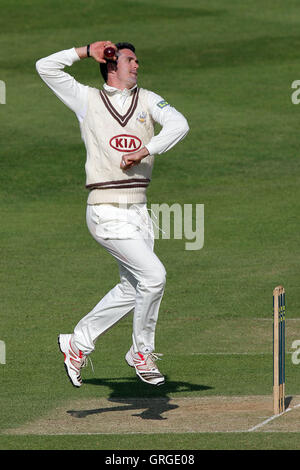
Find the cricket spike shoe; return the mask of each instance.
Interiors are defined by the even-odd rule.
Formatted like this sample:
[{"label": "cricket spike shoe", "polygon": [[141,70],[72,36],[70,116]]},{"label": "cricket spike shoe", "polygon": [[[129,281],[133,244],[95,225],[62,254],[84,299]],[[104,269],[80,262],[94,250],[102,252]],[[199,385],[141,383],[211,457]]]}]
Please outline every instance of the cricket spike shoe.
[{"label": "cricket spike shoe", "polygon": [[164,384],[165,379],[157,367],[155,361],[159,359],[162,354],[151,352],[153,353],[146,353],[146,354],[138,352],[135,354],[132,345],[130,349],[126,354],[125,359],[127,363],[130,367],[134,367],[137,375],[142,381],[149,384],[158,386]]},{"label": "cricket spike shoe", "polygon": [[72,384],[76,387],[80,387],[82,384],[82,380],[80,372],[81,368],[86,365],[86,356],[80,351],[77,353],[75,352],[71,342],[72,334],[60,334],[58,337],[58,343],[60,350],[64,356],[64,365],[68,376]]}]

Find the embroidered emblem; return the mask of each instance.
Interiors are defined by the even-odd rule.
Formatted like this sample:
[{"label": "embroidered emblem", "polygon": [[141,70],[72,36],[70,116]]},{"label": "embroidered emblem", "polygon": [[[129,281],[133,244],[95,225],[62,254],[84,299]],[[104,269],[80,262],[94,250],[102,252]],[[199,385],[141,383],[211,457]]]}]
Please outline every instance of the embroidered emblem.
[{"label": "embroidered emblem", "polygon": [[166,101],[164,100],[163,100],[158,103],[157,104],[158,107],[162,109],[170,104]]},{"label": "embroidered emblem", "polygon": [[141,112],[137,115],[137,120],[142,123],[145,123],[146,121],[147,113],[143,111]]}]

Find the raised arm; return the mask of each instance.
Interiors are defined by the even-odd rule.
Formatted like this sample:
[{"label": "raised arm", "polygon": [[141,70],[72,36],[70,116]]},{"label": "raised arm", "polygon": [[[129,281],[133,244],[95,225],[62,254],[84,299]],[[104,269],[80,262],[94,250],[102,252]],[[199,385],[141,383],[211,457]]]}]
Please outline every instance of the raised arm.
[{"label": "raised arm", "polygon": [[[58,98],[76,114],[80,122],[84,119],[87,107],[87,100],[88,86],[82,84],[76,81],[74,77],[64,71],[65,66],[70,66],[77,61],[88,57],[87,50],[87,46],[73,48],[55,53],[47,57],[41,59],[36,62],[36,69],[42,79]],[[110,41],[99,41],[91,44],[89,48],[90,56],[98,62],[105,62],[103,53],[104,49],[107,45],[111,45],[115,47]]]}]

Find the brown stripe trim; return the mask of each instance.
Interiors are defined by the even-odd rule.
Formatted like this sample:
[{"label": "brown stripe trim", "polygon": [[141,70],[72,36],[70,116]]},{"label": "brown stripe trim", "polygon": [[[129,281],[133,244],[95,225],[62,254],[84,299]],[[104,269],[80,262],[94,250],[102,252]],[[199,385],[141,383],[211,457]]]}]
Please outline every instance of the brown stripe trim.
[{"label": "brown stripe trim", "polygon": [[96,185],[91,185],[87,188],[90,190],[95,189],[103,190],[108,189],[115,189],[132,188],[147,188],[148,186],[148,184],[140,184],[124,185],[120,185],[104,187],[100,187],[95,184]]},{"label": "brown stripe trim", "polygon": [[138,183],[150,184],[150,179],[146,178],[145,179],[139,178],[132,178],[130,179],[124,180],[120,180],[110,181],[106,182],[94,183],[87,185],[86,184],[86,188],[88,188],[91,186],[95,186],[95,185],[103,187],[103,186],[119,184]]},{"label": "brown stripe trim", "polygon": [[132,100],[130,105],[129,108],[125,114],[126,115],[121,115],[112,104],[108,96],[104,90],[101,90],[100,93],[107,103],[108,105],[111,109],[114,114],[122,120],[124,120],[129,112],[130,112],[130,110],[137,92],[137,88],[133,91],[132,96]]},{"label": "brown stripe trim", "polygon": [[135,92],[134,96],[133,96],[131,104],[128,110],[125,115],[121,116],[116,110],[111,103],[107,96],[103,93],[101,94],[104,103],[108,111],[109,111],[113,118],[117,120],[121,127],[125,127],[129,120],[132,116],[137,106],[137,101],[138,93]]},{"label": "brown stripe trim", "polygon": [[130,113],[131,109],[134,104],[134,102],[137,98],[138,97],[139,89],[137,88],[133,91],[132,96],[132,98],[131,103],[127,111],[124,115],[119,114],[119,113],[113,105],[110,100],[108,96],[104,90],[102,90],[102,96],[106,101],[112,112],[122,121],[124,121],[129,113]]},{"label": "brown stripe trim", "polygon": [[108,104],[101,94],[103,92],[100,92],[100,95],[102,99],[105,106],[114,119],[118,122],[120,126],[124,127],[125,126],[123,122],[115,115],[114,114],[112,110],[110,108]]},{"label": "brown stripe trim", "polygon": [[100,96],[104,104],[114,119],[116,119],[119,124],[123,127],[125,127],[129,120],[132,116],[137,106],[138,101],[139,89],[136,88],[133,93],[132,100],[129,108],[125,114],[123,116],[119,114],[110,101],[106,93],[102,90],[100,92]]}]

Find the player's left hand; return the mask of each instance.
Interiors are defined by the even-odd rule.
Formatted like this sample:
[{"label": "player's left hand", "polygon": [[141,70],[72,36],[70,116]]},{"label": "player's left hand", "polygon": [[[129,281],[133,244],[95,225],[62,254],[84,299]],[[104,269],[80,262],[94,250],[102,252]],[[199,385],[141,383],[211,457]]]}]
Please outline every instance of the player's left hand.
[{"label": "player's left hand", "polygon": [[147,149],[148,148],[143,147],[143,148],[136,152],[131,153],[123,155],[121,160],[120,167],[123,170],[127,170],[134,166],[139,164],[143,158],[150,154],[149,153]]}]

